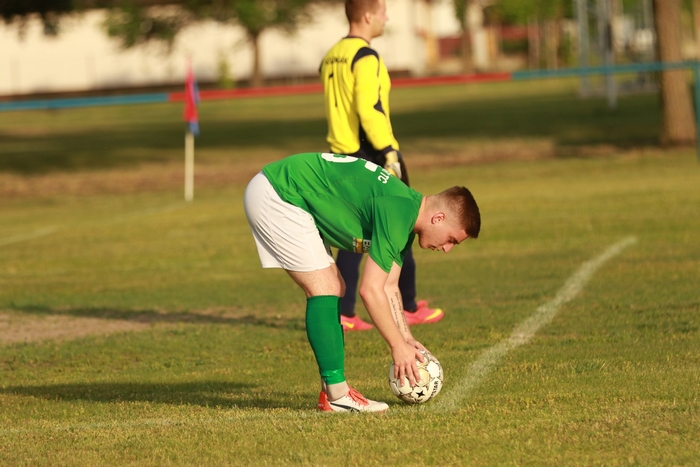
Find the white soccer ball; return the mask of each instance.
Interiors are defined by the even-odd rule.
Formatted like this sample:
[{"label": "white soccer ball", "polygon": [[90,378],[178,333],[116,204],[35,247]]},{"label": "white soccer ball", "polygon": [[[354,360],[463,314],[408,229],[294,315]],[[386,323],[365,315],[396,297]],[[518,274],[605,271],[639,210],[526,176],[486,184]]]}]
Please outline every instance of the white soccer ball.
[{"label": "white soccer ball", "polygon": [[403,379],[404,384],[394,377],[394,363],[390,364],[388,375],[389,385],[393,393],[400,399],[409,404],[419,404],[424,403],[436,396],[440,391],[442,387],[444,378],[442,367],[436,357],[427,351],[419,350],[426,357],[424,362],[417,361],[418,368],[421,377],[414,387],[410,386],[407,378]]}]

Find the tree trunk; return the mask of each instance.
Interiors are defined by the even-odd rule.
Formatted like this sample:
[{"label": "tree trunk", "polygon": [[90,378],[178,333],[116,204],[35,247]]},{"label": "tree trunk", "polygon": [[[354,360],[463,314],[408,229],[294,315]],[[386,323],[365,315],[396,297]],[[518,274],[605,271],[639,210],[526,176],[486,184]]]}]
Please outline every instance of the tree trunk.
[{"label": "tree trunk", "polygon": [[439,62],[439,46],[437,38],[433,32],[432,13],[432,6],[430,0],[424,0],[425,16],[424,24],[425,24],[426,63],[427,72],[434,72],[437,70]]},{"label": "tree trunk", "polygon": [[560,40],[559,27],[558,21],[554,19],[549,19],[544,21],[544,37],[545,57],[547,69],[558,69],[558,52]]},{"label": "tree trunk", "polygon": [[255,88],[262,87],[263,83],[260,61],[260,51],[259,40],[260,34],[251,34],[250,39],[253,49],[253,69],[252,73],[251,86]]},{"label": "tree trunk", "polygon": [[529,65],[530,69],[540,69],[540,40],[539,23],[536,18],[531,18],[528,23],[528,49]]},{"label": "tree trunk", "polygon": [[700,60],[700,0],[693,0],[693,4],[692,7],[693,9],[694,35],[696,51],[696,60]]},{"label": "tree trunk", "polygon": [[468,10],[467,6],[465,5],[462,21],[462,43],[461,41],[462,49],[462,65],[463,73],[467,74],[474,72],[471,47]]},{"label": "tree trunk", "polygon": [[470,36],[472,62],[475,69],[480,70],[486,70],[489,66],[488,48],[487,35],[484,26],[484,19],[483,8],[478,1],[468,0],[466,4],[468,29]]},{"label": "tree trunk", "polygon": [[[689,91],[684,70],[661,71],[661,93],[662,115],[661,143],[671,145],[681,145],[693,143],[696,139],[696,131],[695,120]],[[676,62],[681,61],[681,0],[653,0],[655,26],[658,39],[657,43],[659,58],[662,62]]]}]

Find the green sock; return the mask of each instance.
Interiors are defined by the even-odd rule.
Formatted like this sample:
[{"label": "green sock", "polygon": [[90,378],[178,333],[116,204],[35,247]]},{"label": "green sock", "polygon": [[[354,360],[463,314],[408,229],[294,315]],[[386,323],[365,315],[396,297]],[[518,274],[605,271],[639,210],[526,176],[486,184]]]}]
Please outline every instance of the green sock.
[{"label": "green sock", "polygon": [[335,384],[345,382],[344,369],[344,338],[339,316],[339,296],[315,296],[307,299],[306,314],[306,325],[307,335],[318,365],[321,377],[326,384]]}]

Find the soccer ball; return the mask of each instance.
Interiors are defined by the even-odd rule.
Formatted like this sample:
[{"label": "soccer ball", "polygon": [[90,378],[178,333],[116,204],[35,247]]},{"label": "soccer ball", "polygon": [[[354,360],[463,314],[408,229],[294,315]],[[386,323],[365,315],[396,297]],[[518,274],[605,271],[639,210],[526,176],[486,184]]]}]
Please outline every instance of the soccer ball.
[{"label": "soccer ball", "polygon": [[419,371],[421,378],[414,387],[410,386],[407,378],[404,378],[402,386],[400,381],[394,377],[394,363],[390,364],[388,375],[389,385],[393,393],[400,399],[409,404],[419,404],[424,403],[436,396],[442,388],[444,377],[442,368],[437,358],[428,351],[420,350],[425,358],[424,362],[417,361]]}]

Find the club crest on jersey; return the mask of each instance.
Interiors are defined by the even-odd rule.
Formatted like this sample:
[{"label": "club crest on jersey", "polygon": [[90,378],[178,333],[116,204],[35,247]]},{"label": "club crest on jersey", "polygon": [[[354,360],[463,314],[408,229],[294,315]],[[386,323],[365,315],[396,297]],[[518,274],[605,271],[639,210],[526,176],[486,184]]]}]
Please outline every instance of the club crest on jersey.
[{"label": "club crest on jersey", "polygon": [[353,238],[354,250],[357,253],[368,253],[371,245],[371,240],[369,240],[358,238]]}]

